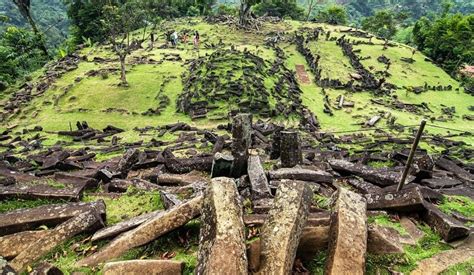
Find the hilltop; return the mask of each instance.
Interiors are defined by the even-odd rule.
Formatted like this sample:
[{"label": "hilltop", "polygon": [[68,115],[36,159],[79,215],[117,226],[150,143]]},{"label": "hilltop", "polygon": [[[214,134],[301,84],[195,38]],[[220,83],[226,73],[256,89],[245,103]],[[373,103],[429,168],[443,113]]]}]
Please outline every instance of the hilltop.
[{"label": "hilltop", "polygon": [[[321,274],[329,261],[346,260],[343,253],[333,257],[333,237],[354,241],[336,243],[362,251],[347,256],[367,273],[445,270],[452,272],[472,270],[472,237],[462,244],[458,240],[470,234],[474,217],[473,188],[474,105],[472,97],[452,78],[421,53],[408,46],[379,38],[369,33],[349,27],[260,17],[257,31],[238,29],[228,16],[205,18],[186,18],[161,22],[152,48],[147,28],[133,32],[134,48],[125,61],[128,86],[120,85],[120,63],[109,44],[89,44],[33,73],[23,85],[9,88],[0,101],[0,227],[4,230],[0,237],[14,241],[16,232],[28,240],[0,247],[0,252],[17,271],[53,265],[68,274],[77,271],[94,274],[103,270],[103,262],[108,260],[169,259],[182,262],[169,265],[187,275],[201,269],[210,253],[214,238],[225,236],[236,245],[217,247],[215,259],[226,262],[220,255],[237,255],[231,249],[259,256],[260,243],[290,239],[267,247],[298,255],[284,263],[295,272]],[[422,118],[428,121],[403,191],[394,191],[406,164],[413,137]],[[176,48],[166,42],[166,34],[173,30],[190,33],[187,43],[180,42]],[[191,35],[196,30],[202,35],[199,50],[193,47]],[[215,230],[219,226],[226,226],[226,230]]]},{"label": "hilltop", "polygon": [[[155,48],[148,50],[149,41],[144,41],[128,58],[127,73],[130,87],[118,87],[118,61],[107,45],[86,46],[73,56],[49,65],[34,74],[32,80],[16,94],[31,93],[18,109],[7,104],[4,98],[3,127],[40,125],[47,131],[66,130],[77,121],[87,121],[91,127],[102,128],[110,124],[128,130],[123,136],[127,138],[134,135],[132,128],[163,125],[180,121],[200,127],[215,126],[226,119],[230,111],[235,111],[244,105],[259,117],[290,118],[286,123],[297,123],[304,108],[308,110],[317,118],[321,131],[334,132],[365,129],[364,124],[374,116],[380,115],[379,127],[416,125],[424,117],[434,125],[472,132],[471,96],[465,93],[458,83],[419,52],[413,54],[413,48],[391,42],[384,46],[384,41],[360,31],[346,27],[293,21],[266,22],[258,32],[247,32],[222,24],[211,24],[199,19],[184,19],[166,23],[161,26]],[[165,44],[165,31],[198,30],[202,36],[202,44],[199,51],[193,49],[192,41],[174,48]],[[185,98],[192,101],[207,101],[209,112],[205,118],[193,119],[193,114],[179,106]],[[341,37],[354,44],[348,53],[361,60],[354,64],[338,41]],[[302,55],[306,52],[318,58],[317,68],[310,64],[311,60]],[[449,130],[431,127],[427,131],[434,134],[447,134]],[[355,67],[359,65],[373,83],[362,83],[367,80]],[[299,49],[295,32],[302,36],[304,49]],[[473,137],[454,138],[473,145]],[[385,80],[381,89],[374,87],[381,79]],[[136,31],[136,39],[143,37],[142,31]],[[319,40],[314,40],[315,30],[319,31]],[[342,95],[345,103],[339,107]],[[282,95],[275,95],[283,88]],[[194,92],[194,97],[186,96]]]}]

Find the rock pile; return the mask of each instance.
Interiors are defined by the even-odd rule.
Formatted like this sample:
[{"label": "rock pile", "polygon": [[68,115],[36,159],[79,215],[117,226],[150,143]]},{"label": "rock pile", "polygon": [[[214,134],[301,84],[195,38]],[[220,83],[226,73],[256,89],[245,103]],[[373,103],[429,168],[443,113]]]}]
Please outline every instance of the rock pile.
[{"label": "rock pile", "polygon": [[[207,56],[192,61],[189,66],[189,70],[183,79],[184,90],[178,100],[178,109],[190,115],[193,119],[204,118],[210,112],[221,109],[225,110],[230,109],[231,113],[246,112],[254,112],[263,117],[272,117],[280,115],[301,114],[303,109],[301,97],[302,92],[299,87],[294,74],[285,67],[282,61],[282,51],[277,51],[277,60],[271,66],[261,58],[247,51],[242,52],[234,49],[228,50],[218,50]],[[275,80],[273,87],[269,87],[265,82],[269,77]],[[227,117],[227,113],[222,115],[222,119]]]},{"label": "rock pile", "polygon": [[[107,211],[102,200],[90,203],[73,202],[12,211],[0,214],[0,255],[8,260],[8,268],[21,272],[60,244],[78,234],[92,234],[92,242],[107,239],[112,239],[107,245],[78,262],[76,266],[95,266],[119,257],[129,250],[146,244],[198,217],[202,220],[200,232],[197,272],[204,273],[225,270],[229,273],[246,274],[252,272],[283,274],[289,273],[299,264],[299,259],[312,258],[317,251],[328,249],[327,272],[333,274],[348,273],[364,274],[366,252],[382,254],[403,252],[401,244],[406,242],[414,244],[415,235],[403,236],[380,225],[367,225],[367,216],[385,214],[405,220],[408,214],[417,217],[407,223],[424,222],[437,231],[447,243],[468,236],[471,230],[462,223],[470,219],[459,214],[449,215],[439,210],[436,204],[442,200],[444,194],[461,194],[474,198],[472,167],[445,157],[431,156],[422,151],[418,151],[405,188],[399,192],[395,191],[408,156],[403,150],[387,154],[367,154],[361,157],[338,151],[318,151],[303,133],[260,121],[253,123],[251,114],[238,114],[230,125],[221,126],[220,130],[227,130],[233,138],[218,135],[212,131],[196,129],[184,123],[163,126],[162,131],[180,132],[181,145],[158,150],[130,148],[120,157],[103,162],[96,162],[87,150],[71,151],[58,148],[20,158],[11,154],[1,154],[0,171],[0,198],[28,196],[76,201],[84,190],[101,186],[112,195],[123,192],[130,188],[159,191],[167,210],[148,213],[104,228]],[[142,273],[151,268],[181,270],[184,264],[177,262],[154,260],[150,261],[132,261],[106,265],[106,270],[119,269]],[[214,144],[213,154],[206,153],[196,154],[189,158],[177,158],[174,153],[185,145],[205,141]],[[393,167],[375,168],[366,164],[372,161],[392,161]],[[312,198],[317,195],[331,201],[331,207],[320,205]],[[260,239],[250,244],[246,243],[246,228]],[[33,231],[42,223],[50,229],[43,231]],[[89,129],[85,123],[78,123],[83,131]],[[328,144],[327,137],[315,137]],[[265,165],[272,159],[273,168]],[[202,135],[201,139],[196,138],[196,133]],[[37,164],[28,166],[29,161]],[[144,132],[148,129],[136,129]]]}]

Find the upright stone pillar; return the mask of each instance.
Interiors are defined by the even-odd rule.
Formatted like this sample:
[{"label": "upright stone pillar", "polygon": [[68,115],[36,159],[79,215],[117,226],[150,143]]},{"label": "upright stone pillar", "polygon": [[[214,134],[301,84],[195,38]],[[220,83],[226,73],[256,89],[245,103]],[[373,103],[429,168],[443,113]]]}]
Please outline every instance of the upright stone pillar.
[{"label": "upright stone pillar", "polygon": [[232,175],[235,179],[246,173],[248,157],[248,150],[251,144],[252,122],[252,114],[238,114],[233,118],[232,129],[232,135],[233,139],[231,149],[234,160],[232,171]]},{"label": "upright stone pillar", "polygon": [[299,136],[297,132],[283,131],[281,133],[281,147],[280,145],[281,150],[280,154],[281,163],[282,167],[293,167],[297,165],[302,163],[302,154],[300,141]]}]

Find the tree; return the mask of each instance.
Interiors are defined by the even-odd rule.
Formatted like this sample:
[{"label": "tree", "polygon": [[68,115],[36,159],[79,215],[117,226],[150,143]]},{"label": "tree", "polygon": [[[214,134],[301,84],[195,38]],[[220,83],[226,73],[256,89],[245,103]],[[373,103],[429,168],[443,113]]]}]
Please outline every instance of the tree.
[{"label": "tree", "polygon": [[119,4],[109,3],[103,7],[103,18],[101,21],[104,30],[107,35],[109,42],[113,45],[113,50],[118,57],[120,62],[121,76],[121,86],[128,86],[126,75],[126,57],[130,54],[132,43],[131,32],[143,21],[143,14],[140,10],[136,2],[132,1],[128,1],[124,4]]},{"label": "tree", "polygon": [[302,19],[304,16],[304,10],[297,4],[296,0],[265,0],[260,3],[256,4],[253,9],[257,15],[261,16],[262,15],[274,16],[282,18],[287,17],[294,19]]},{"label": "tree", "polygon": [[46,56],[41,48],[42,44],[37,35],[29,30],[12,26],[8,26],[0,36],[0,82],[12,83],[20,77],[40,68],[48,61],[48,56]]},{"label": "tree", "polygon": [[217,0],[195,0],[195,5],[199,10],[200,15],[208,15],[212,13],[212,7],[216,4]]},{"label": "tree", "polygon": [[366,18],[362,20],[362,29],[366,30],[386,39],[391,39],[395,34],[397,30],[395,17],[393,12],[388,10],[384,10],[380,11],[377,11],[375,15]]},{"label": "tree", "polygon": [[307,0],[307,2],[306,7],[307,5],[306,21],[309,21],[311,14],[317,1],[318,0]]},{"label": "tree", "polygon": [[347,12],[344,6],[338,5],[332,5],[322,11],[320,11],[316,17],[317,21],[326,23],[334,25],[343,25],[347,24],[348,18]]},{"label": "tree", "polygon": [[44,41],[42,33],[39,30],[36,24],[31,15],[31,4],[30,0],[12,0],[13,2],[18,8],[22,16],[27,20],[36,36],[38,37],[41,43],[40,42],[40,47],[46,56],[49,56],[48,51]]},{"label": "tree", "polygon": [[240,0],[239,19],[239,24],[242,26],[249,26],[250,16],[251,7],[261,2],[261,0]]},{"label": "tree", "polygon": [[413,29],[413,39],[419,50],[426,54],[445,69],[449,73],[454,74],[459,66],[463,63],[471,64],[474,59],[474,15],[451,14],[438,17],[433,20],[424,17],[417,21]]}]

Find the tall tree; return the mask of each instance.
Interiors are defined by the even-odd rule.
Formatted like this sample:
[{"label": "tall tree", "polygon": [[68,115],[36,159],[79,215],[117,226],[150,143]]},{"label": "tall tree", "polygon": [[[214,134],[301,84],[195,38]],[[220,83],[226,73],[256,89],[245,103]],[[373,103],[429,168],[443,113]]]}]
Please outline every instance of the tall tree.
[{"label": "tall tree", "polygon": [[41,33],[32,17],[31,12],[31,4],[30,0],[12,0],[13,2],[18,8],[21,14],[29,23],[32,29],[36,36],[40,39],[41,43],[40,47],[46,56],[49,56],[47,48],[44,41],[42,33]]},{"label": "tall tree", "polygon": [[316,18],[318,21],[334,25],[344,25],[348,22],[348,17],[347,12],[344,6],[338,5],[333,5],[328,7],[324,10],[319,12]]},{"label": "tall tree", "polygon": [[239,19],[239,24],[242,26],[248,26],[250,21],[250,15],[251,7],[261,2],[261,0],[240,0]]},{"label": "tall tree", "polygon": [[391,39],[395,34],[397,30],[395,16],[393,12],[389,10],[382,10],[375,13],[375,15],[366,18],[362,20],[362,29],[366,30],[386,39]]},{"label": "tall tree", "polygon": [[131,32],[136,29],[139,24],[143,21],[143,13],[136,1],[128,1],[123,4],[112,3],[111,1],[103,7],[103,12],[104,16],[101,20],[104,30],[107,35],[109,42],[112,44],[114,53],[118,56],[120,63],[121,76],[120,79],[121,81],[120,86],[128,86],[128,82],[126,76],[126,57],[130,54],[133,43],[133,39],[131,36]]}]

